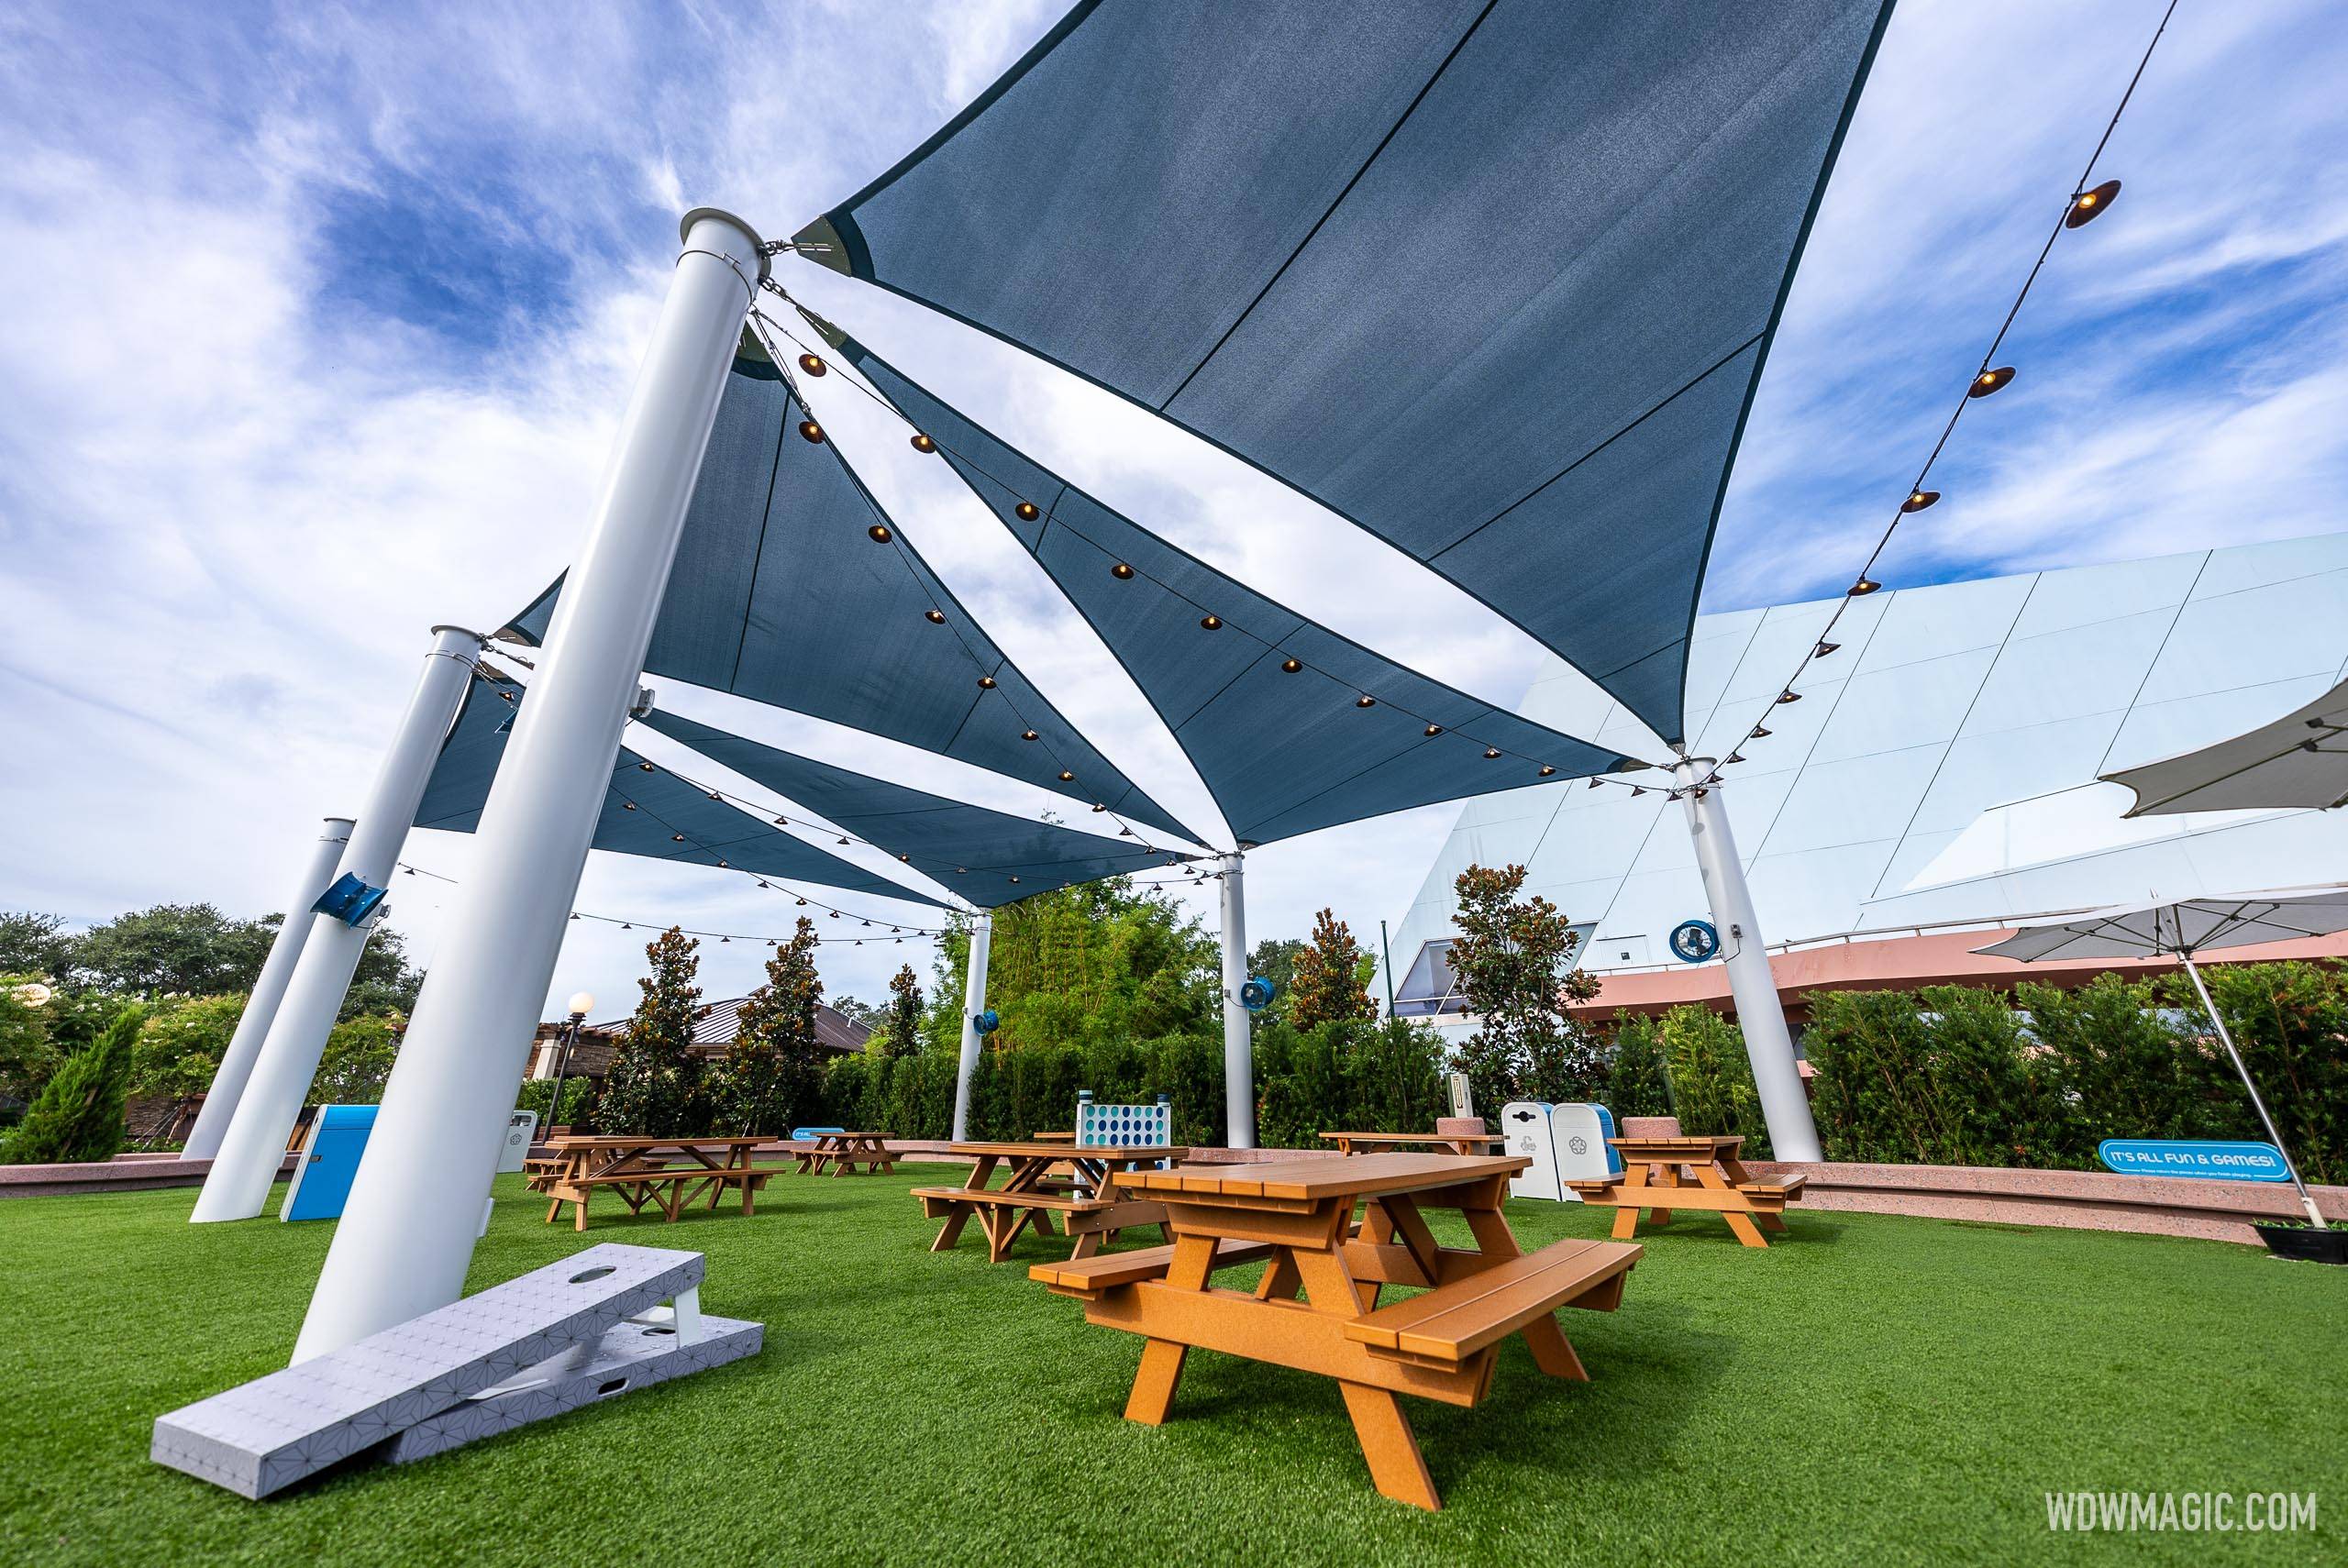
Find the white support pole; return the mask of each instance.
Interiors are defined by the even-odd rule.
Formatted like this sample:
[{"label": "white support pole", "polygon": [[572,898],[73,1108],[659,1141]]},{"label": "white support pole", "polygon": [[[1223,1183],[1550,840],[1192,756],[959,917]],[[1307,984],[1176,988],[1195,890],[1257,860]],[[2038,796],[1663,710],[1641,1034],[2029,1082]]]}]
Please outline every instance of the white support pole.
[{"label": "white support pole", "polygon": [[1702,784],[1712,769],[1711,758],[1684,758],[1674,767],[1700,871],[1724,955],[1733,996],[1776,1161],[1820,1162],[1823,1155],[1718,780]]},{"label": "white support pole", "polygon": [[966,966],[966,989],[956,1093],[952,1121],[952,1137],[957,1143],[969,1140],[969,1111],[974,1077],[984,1043],[977,1021],[985,1009],[991,924],[991,915],[980,913],[970,928]]},{"label": "white support pole", "polygon": [[[249,1220],[261,1213],[373,922],[354,926],[333,915],[309,912],[306,908],[288,914],[312,923],[191,1216],[192,1223]],[[442,625],[368,796],[341,860],[340,870],[379,889],[388,886],[437,757],[480,657],[482,639],[471,631]]]},{"label": "white support pole", "polygon": [[683,249],[628,404],[585,545],[570,574],[537,670],[477,826],[474,865],[440,941],[293,1354],[296,1362],[342,1347],[459,1298],[508,1120],[565,933],[573,900],[742,325],[766,266],[758,237],[740,218],[702,207],[685,215]]},{"label": "white support pole", "polygon": [[2244,1086],[2273,1145],[2281,1157],[2311,1225],[2319,1231],[2326,1227],[2325,1220],[2296,1168],[2282,1138],[2189,953],[2179,953],[2179,956],[2204,1007]]},{"label": "white support pole", "polygon": [[282,922],[212,1080],[180,1157],[183,1160],[216,1157],[315,922],[310,908],[335,878],[354,823],[349,818],[328,818],[287,904]]},{"label": "white support pole", "polygon": [[1243,852],[1234,851],[1224,857],[1221,888],[1221,933],[1227,1134],[1227,1147],[1248,1150],[1256,1146],[1251,1021],[1240,995],[1247,979]]}]

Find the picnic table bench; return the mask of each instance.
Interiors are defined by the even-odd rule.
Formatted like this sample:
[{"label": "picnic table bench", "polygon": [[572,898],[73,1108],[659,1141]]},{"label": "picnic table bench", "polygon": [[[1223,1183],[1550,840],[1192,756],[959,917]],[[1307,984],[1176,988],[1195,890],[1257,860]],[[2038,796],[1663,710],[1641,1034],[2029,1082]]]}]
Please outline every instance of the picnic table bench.
[{"label": "picnic table bench", "polygon": [[[1499,1342],[1521,1334],[1539,1369],[1551,1376],[1586,1381],[1589,1375],[1555,1318],[1560,1306],[1614,1310],[1641,1247],[1571,1238],[1527,1254],[1519,1248],[1501,1214],[1509,1178],[1531,1164],[1525,1157],[1383,1153],[1338,1161],[1317,1159],[1127,1172],[1117,1178],[1123,1191],[1164,1202],[1171,1245],[1031,1266],[1030,1275],[1054,1293],[1083,1301],[1087,1320],[1142,1334],[1146,1342],[1124,1416],[1151,1426],[1167,1419],[1189,1348],[1207,1349],[1336,1378],[1378,1490],[1430,1510],[1442,1504],[1397,1396],[1402,1393],[1472,1408],[1489,1392]],[[1425,1222],[1429,1209],[1462,1213],[1476,1245],[1465,1249],[1438,1244]],[[1252,1292],[1213,1285],[1218,1269],[1269,1260]],[[1376,1293],[1386,1283],[1424,1289],[1380,1309]]]},{"label": "picnic table bench", "polygon": [[835,1176],[854,1173],[861,1165],[868,1174],[892,1174],[897,1156],[886,1147],[884,1135],[877,1132],[826,1130],[814,1134],[814,1147],[796,1150],[796,1174],[829,1174]]},{"label": "picnic table bench", "polygon": [[574,1204],[574,1230],[586,1230],[590,1197],[598,1190],[613,1190],[636,1214],[651,1202],[670,1222],[678,1219],[682,1208],[706,1192],[713,1211],[729,1190],[740,1191],[743,1214],[753,1215],[756,1193],[779,1168],[752,1165],[750,1152],[769,1140],[762,1134],[713,1138],[568,1137],[549,1141],[548,1154],[526,1161],[526,1185],[550,1198],[545,1222],[554,1222],[564,1202]]},{"label": "picnic table bench", "polygon": [[1673,1137],[1616,1137],[1607,1141],[1623,1157],[1624,1172],[1603,1179],[1568,1180],[1567,1184],[1587,1203],[1616,1208],[1611,1236],[1623,1241],[1634,1235],[1641,1208],[1649,1209],[1652,1224],[1667,1224],[1677,1209],[1718,1211],[1744,1246],[1766,1249],[1764,1231],[1784,1232],[1783,1209],[1801,1196],[1805,1175],[1755,1179],[1738,1159],[1743,1138],[1730,1135],[1684,1135]]},{"label": "picnic table bench", "polygon": [[[1134,1198],[1118,1186],[1134,1167],[1187,1156],[1188,1148],[1158,1146],[1076,1146],[1055,1141],[952,1143],[948,1152],[971,1156],[976,1163],[969,1181],[960,1187],[929,1187],[913,1188],[927,1218],[944,1220],[930,1251],[951,1250],[971,1217],[978,1218],[989,1243],[990,1262],[1001,1263],[1021,1232],[1032,1224],[1040,1233],[1052,1234],[1054,1214],[1072,1239],[1078,1259],[1092,1256],[1103,1239],[1125,1228],[1165,1223],[1163,1204]],[[1074,1190],[1067,1183],[1047,1179],[1055,1169],[1073,1169]],[[1009,1166],[1002,1187],[987,1185],[996,1168]]]},{"label": "picnic table bench", "polygon": [[1414,1148],[1450,1152],[1462,1155],[1501,1153],[1507,1141],[1501,1134],[1393,1133],[1354,1132],[1324,1132],[1317,1134],[1322,1140],[1337,1143],[1340,1154],[1349,1155],[1379,1152],[1401,1152]]}]

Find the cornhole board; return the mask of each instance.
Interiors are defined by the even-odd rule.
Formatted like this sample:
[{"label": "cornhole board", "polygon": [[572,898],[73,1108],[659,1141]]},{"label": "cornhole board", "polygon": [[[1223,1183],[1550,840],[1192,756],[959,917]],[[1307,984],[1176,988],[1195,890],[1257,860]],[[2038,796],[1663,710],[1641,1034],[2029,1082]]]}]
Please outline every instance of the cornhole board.
[{"label": "cornhole board", "polygon": [[[1169,1097],[1160,1096],[1154,1105],[1109,1104],[1094,1100],[1090,1090],[1079,1092],[1074,1143],[1078,1147],[1171,1147],[1171,1112]],[[1079,1191],[1091,1195],[1090,1185],[1079,1182]],[[1166,1169],[1170,1162],[1159,1161],[1157,1168]]]},{"label": "cornhole board", "polygon": [[1601,1180],[1623,1174],[1624,1166],[1618,1152],[1607,1142],[1617,1134],[1615,1124],[1606,1107],[1596,1103],[1567,1103],[1550,1107],[1552,1154],[1565,1199],[1580,1202],[1580,1196],[1563,1184],[1579,1180]]},{"label": "cornhole board", "polygon": [[1553,1134],[1552,1107],[1548,1102],[1513,1101],[1503,1107],[1497,1130],[1505,1139],[1506,1154],[1528,1157],[1534,1164],[1510,1179],[1511,1196],[1557,1202],[1564,1197]]},{"label": "cornhole board", "polygon": [[281,1220],[288,1221],[338,1219],[340,1215],[366,1147],[378,1110],[375,1105],[328,1105],[321,1107],[310,1122],[300,1151],[294,1176],[281,1208]]},{"label": "cornhole board", "polygon": [[[701,1316],[697,1292],[706,1266],[699,1253],[604,1242],[333,1352],[290,1366],[157,1419],[150,1451],[153,1461],[257,1499],[359,1455],[411,1461],[606,1397],[759,1352],[763,1327]],[[671,1328],[674,1333],[614,1337],[634,1320],[636,1328]],[[396,1440],[421,1428],[404,1453]],[[653,1313],[664,1300],[677,1303],[670,1314]]]},{"label": "cornhole board", "polygon": [[529,1149],[536,1141],[538,1118],[534,1110],[517,1110],[511,1113],[496,1171],[501,1174],[519,1173],[525,1169]]}]

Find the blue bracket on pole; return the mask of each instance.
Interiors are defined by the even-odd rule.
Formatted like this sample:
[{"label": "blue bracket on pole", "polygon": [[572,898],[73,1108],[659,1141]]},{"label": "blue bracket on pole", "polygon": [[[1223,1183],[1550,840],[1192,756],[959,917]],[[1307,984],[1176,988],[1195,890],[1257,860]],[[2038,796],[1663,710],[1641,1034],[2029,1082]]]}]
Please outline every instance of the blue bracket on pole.
[{"label": "blue bracket on pole", "polygon": [[352,927],[359,927],[377,912],[386,896],[387,889],[371,886],[352,873],[343,873],[312,906],[313,911],[328,915]]}]

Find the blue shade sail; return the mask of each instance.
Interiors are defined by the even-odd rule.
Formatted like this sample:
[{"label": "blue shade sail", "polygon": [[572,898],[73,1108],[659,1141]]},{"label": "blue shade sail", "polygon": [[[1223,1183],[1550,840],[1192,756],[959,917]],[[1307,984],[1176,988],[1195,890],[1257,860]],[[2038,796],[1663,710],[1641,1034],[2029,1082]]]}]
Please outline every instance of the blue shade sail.
[{"label": "blue shade sail", "polygon": [[[835,334],[834,347],[914,424],[1056,581],[1136,681],[1194,765],[1240,843],[1259,844],[1420,805],[1637,766],[1623,756],[1523,719],[1421,675],[1274,602],[1146,530],[1026,458],[903,375],[853,338]],[[1022,502],[1038,513],[1023,519]]]},{"label": "blue shade sail", "polygon": [[802,808],[892,854],[980,908],[992,908],[1054,889],[1173,865],[1187,857],[1127,841],[1084,833],[957,801],[869,777],[724,732],[682,717],[656,712],[642,723],[779,794]]},{"label": "blue shade sail", "polygon": [[[648,672],[729,692],[891,738],[998,772],[1196,843],[1197,838],[1095,749],[997,646],[880,507],[829,440],[808,441],[800,427],[812,417],[779,369],[747,332],[724,392],[645,663]],[[561,584],[558,580],[500,634],[531,644],[544,641]]]},{"label": "blue shade sail", "polygon": [[1689,635],[1721,496],[1787,286],[1889,7],[1888,0],[1087,0],[936,137],[798,237],[812,259],[982,327],[1143,404],[1273,474],[1447,577],[1592,678],[1667,739],[1678,741]]},{"label": "blue shade sail", "polygon": [[[687,864],[737,868],[753,874],[941,907],[944,901],[881,877],[780,830],[662,768],[645,769],[645,758],[624,747],[618,753],[591,845],[595,849]],[[525,690],[511,680],[483,676],[472,683],[427,784],[414,825],[453,832],[475,831]]]}]

